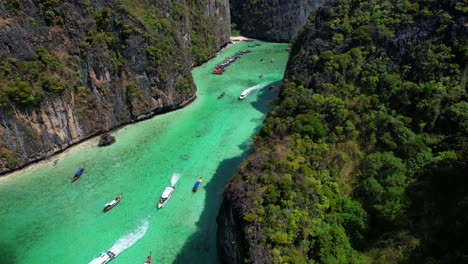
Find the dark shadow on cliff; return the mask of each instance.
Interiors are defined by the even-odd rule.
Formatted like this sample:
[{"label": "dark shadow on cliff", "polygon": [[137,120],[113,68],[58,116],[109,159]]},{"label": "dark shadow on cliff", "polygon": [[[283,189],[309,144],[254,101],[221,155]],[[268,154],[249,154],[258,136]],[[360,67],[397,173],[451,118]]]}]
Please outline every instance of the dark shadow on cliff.
[{"label": "dark shadow on cliff", "polygon": [[0,264],[15,264],[16,262],[16,251],[14,247],[15,246],[10,245],[5,242],[0,242]]},{"label": "dark shadow on cliff", "polygon": [[252,102],[251,104],[254,108],[263,113],[266,113],[271,108],[269,104],[274,98],[276,98],[279,92],[279,86],[281,85],[282,81],[276,81],[271,83],[266,86],[266,87],[259,90],[258,92],[259,94],[256,101]]},{"label": "dark shadow on cliff", "polygon": [[[219,165],[212,179],[209,183],[202,185],[204,190],[206,193],[206,199],[205,208],[197,222],[198,231],[192,235],[190,237],[179,254],[177,256],[173,263],[185,264],[190,263],[203,263],[208,264],[211,262],[205,262],[206,255],[217,254],[216,243],[209,241],[215,239],[217,227],[216,224],[216,219],[222,200],[222,192],[224,187],[228,182],[230,178],[236,171],[238,166],[245,157],[247,151],[244,151],[243,155],[222,161]],[[219,263],[218,257],[217,260],[215,263]],[[195,199],[197,194],[193,194]]]},{"label": "dark shadow on cliff", "polygon": [[[232,176],[237,172],[238,167],[250,152],[251,144],[251,139],[248,138],[238,146],[242,151],[241,155],[222,161],[219,165],[211,182],[201,185],[206,193],[206,199],[205,208],[196,223],[198,231],[190,236],[182,249],[176,257],[173,263],[182,264],[196,264],[200,263],[209,264],[213,262],[205,262],[206,256],[216,255],[216,263],[220,263],[216,246],[216,234],[217,228],[216,219],[223,199],[222,192]],[[267,86],[261,93],[256,101],[250,104],[265,115],[269,109],[267,103],[277,96],[277,90],[269,90]],[[256,134],[264,122],[259,122],[255,129]],[[194,194],[194,200],[198,194],[198,193]]]}]

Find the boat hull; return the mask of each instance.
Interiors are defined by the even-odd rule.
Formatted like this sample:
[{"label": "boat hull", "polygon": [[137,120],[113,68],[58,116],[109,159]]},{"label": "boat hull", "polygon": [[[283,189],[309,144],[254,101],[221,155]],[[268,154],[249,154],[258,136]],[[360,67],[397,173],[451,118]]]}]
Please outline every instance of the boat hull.
[{"label": "boat hull", "polygon": [[158,208],[160,208],[164,207],[171,197],[174,191],[175,191],[175,187],[173,186],[169,186],[168,188],[167,186],[163,193],[158,203]]},{"label": "boat hull", "polygon": [[77,172],[75,174],[71,179],[71,182],[73,182],[77,180],[77,179],[81,177],[84,171],[84,170],[83,168],[79,168],[81,169]]},{"label": "boat hull", "polygon": [[109,251],[109,252],[106,253],[106,252],[101,253],[98,257],[91,261],[89,264],[103,264],[107,263],[111,260],[117,256],[113,253]]},{"label": "boat hull", "polygon": [[121,198],[119,198],[115,200],[114,199],[115,203],[104,207],[103,212],[107,212],[108,211],[114,207],[120,202]]},{"label": "boat hull", "polygon": [[75,176],[71,178],[71,182],[73,182],[80,178],[81,176],[82,175],[78,176]]}]

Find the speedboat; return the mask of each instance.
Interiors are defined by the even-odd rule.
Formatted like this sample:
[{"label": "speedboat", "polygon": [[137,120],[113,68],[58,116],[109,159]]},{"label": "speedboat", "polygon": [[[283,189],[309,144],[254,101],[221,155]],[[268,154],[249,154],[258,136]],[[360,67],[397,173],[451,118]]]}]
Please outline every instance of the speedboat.
[{"label": "speedboat", "polygon": [[71,178],[71,182],[73,182],[77,180],[83,173],[84,172],[84,168],[79,168],[78,172],[75,173],[74,177]]},{"label": "speedboat", "polygon": [[250,89],[246,89],[248,90],[244,90],[239,97],[240,100],[241,98],[241,100],[247,97],[250,92]]},{"label": "speedboat", "polygon": [[197,192],[198,188],[199,188],[202,182],[202,177],[200,177],[196,182],[194,185],[192,190],[194,191],[192,192]]},{"label": "speedboat", "polygon": [[144,263],[145,264],[151,264],[152,262],[152,252],[150,252],[150,254],[146,259]]},{"label": "speedboat", "polygon": [[175,187],[173,186],[169,186],[167,187],[166,187],[158,203],[158,208],[160,208],[164,207],[168,200],[169,200],[175,189]]},{"label": "speedboat", "polygon": [[105,207],[104,207],[103,211],[106,212],[113,208],[113,207],[119,203],[123,196],[123,194],[121,194],[121,195],[117,197],[112,201],[110,203],[106,203]]},{"label": "speedboat", "polygon": [[92,260],[89,264],[103,264],[107,263],[111,260],[116,257],[116,254],[112,252],[109,249],[109,251],[101,253],[99,256]]}]

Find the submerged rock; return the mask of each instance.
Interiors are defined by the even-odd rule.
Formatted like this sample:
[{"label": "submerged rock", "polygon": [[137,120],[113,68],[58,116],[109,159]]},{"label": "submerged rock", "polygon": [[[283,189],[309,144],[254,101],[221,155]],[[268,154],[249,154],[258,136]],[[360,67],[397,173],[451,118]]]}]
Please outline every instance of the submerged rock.
[{"label": "submerged rock", "polygon": [[114,137],[108,133],[104,133],[103,135],[102,133],[98,146],[105,146],[110,145],[116,142],[115,137]]}]

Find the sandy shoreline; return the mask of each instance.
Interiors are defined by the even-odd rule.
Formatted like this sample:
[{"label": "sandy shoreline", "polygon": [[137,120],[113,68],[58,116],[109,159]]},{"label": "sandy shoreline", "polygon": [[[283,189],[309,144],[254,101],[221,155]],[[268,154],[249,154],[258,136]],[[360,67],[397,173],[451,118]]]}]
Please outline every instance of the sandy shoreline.
[{"label": "sandy shoreline", "polygon": [[[97,146],[97,144],[102,133],[99,133],[88,138],[84,139],[65,148],[64,150],[58,151],[52,155],[32,162],[25,165],[21,167],[5,173],[0,173],[0,182],[4,181],[7,179],[15,178],[15,175],[20,175],[15,172],[22,172],[33,169],[48,163],[53,163],[57,164],[63,156],[69,154],[73,150],[78,148],[89,147],[90,144],[93,144]],[[182,106],[171,111],[164,112],[153,114],[148,113],[145,118],[141,118],[129,123],[123,124],[113,129],[106,132],[107,133],[114,133],[119,130],[129,125],[133,124],[164,114],[164,113],[176,111],[183,108],[188,105],[196,99],[196,93],[191,99]],[[245,39],[250,39],[242,36],[231,36],[229,41],[226,46],[234,45]],[[211,59],[218,55],[219,51],[212,55],[214,55]],[[193,71],[193,68],[198,66],[191,67]],[[220,51],[225,48],[224,46]]]}]

